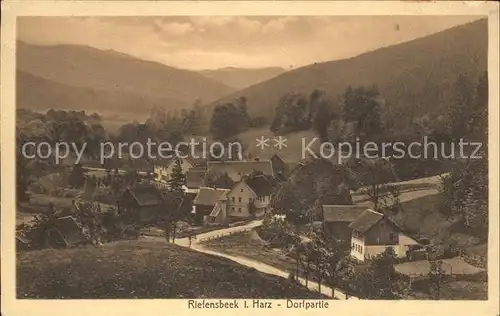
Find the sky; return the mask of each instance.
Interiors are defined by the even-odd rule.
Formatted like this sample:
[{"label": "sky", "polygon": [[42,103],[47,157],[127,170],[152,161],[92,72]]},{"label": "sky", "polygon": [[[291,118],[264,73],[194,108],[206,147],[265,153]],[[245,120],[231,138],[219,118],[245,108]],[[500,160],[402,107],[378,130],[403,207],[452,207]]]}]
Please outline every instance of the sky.
[{"label": "sky", "polygon": [[287,69],[295,68],[313,63],[352,57],[368,51],[421,37],[479,19],[478,16],[268,16],[195,16],[191,17],[22,17],[18,19],[18,39],[32,44],[45,45],[70,44],[85,45],[106,50],[110,49],[143,59],[155,61],[174,67],[194,70],[230,67],[246,68],[279,67]]}]

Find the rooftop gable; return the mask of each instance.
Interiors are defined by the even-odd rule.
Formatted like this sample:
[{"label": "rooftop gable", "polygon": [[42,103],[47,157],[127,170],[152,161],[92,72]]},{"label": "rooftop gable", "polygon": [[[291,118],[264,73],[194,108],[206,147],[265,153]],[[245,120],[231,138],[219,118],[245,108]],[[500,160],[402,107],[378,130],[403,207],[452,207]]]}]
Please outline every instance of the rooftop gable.
[{"label": "rooftop gable", "polygon": [[198,205],[215,206],[216,204],[229,190],[225,189],[217,189],[205,187],[201,187],[196,197],[193,202],[193,204]]},{"label": "rooftop gable", "polygon": [[270,182],[268,180],[265,176],[261,175],[262,176],[258,176],[243,180],[245,181],[245,182],[249,187],[249,188],[253,190],[258,197],[270,196],[273,193],[274,189]]},{"label": "rooftop gable", "polygon": [[377,224],[380,220],[384,218],[384,214],[368,209],[367,209],[354,221],[348,227],[359,232],[363,234],[370,230],[371,228]]},{"label": "rooftop gable", "polygon": [[366,207],[355,205],[322,205],[323,218],[325,222],[346,222],[350,223],[353,222],[364,213],[367,209]]},{"label": "rooftop gable", "polygon": [[163,204],[164,200],[163,199],[160,191],[154,187],[144,187],[128,188],[126,192],[130,194],[137,203],[138,205],[143,207],[146,206],[154,206]]}]

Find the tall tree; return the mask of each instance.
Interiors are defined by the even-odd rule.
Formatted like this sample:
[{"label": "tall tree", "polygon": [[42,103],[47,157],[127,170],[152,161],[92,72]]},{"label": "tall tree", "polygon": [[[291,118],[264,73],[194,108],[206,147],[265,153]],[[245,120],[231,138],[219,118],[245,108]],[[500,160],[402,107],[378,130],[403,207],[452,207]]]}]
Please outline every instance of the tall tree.
[{"label": "tall tree", "polygon": [[428,276],[431,284],[430,290],[432,295],[434,299],[439,300],[441,295],[441,290],[442,284],[444,280],[445,272],[443,268],[443,261],[436,258],[435,254],[430,254],[429,258],[430,268]]},{"label": "tall tree", "polygon": [[352,263],[349,259],[350,247],[349,243],[330,238],[322,232],[317,232],[312,235],[312,242],[311,244],[317,253],[321,253],[322,266],[325,270],[324,273],[332,289],[332,295],[334,295],[335,288],[338,283],[343,283],[351,278],[353,271],[352,272],[353,267]]},{"label": "tall tree", "polygon": [[452,100],[452,102],[448,109],[449,127],[449,132],[454,141],[466,136],[469,132],[473,109],[474,109],[474,86],[468,76],[464,74],[460,74],[457,79],[454,86],[455,90],[455,94]]},{"label": "tall tree", "polygon": [[361,296],[368,299],[400,299],[409,293],[409,287],[408,283],[401,279],[395,271],[394,266],[397,261],[396,255],[391,247],[387,247],[386,250],[373,258],[371,265],[356,274],[354,286]]},{"label": "tall tree", "polygon": [[389,161],[384,159],[364,159],[366,158],[356,159],[354,158],[347,162],[351,170],[355,175],[360,184],[372,203],[375,210],[379,210],[385,207],[399,206],[399,199],[400,191],[398,186],[390,183],[391,182],[396,182],[398,178],[395,172],[393,164]]},{"label": "tall tree", "polygon": [[173,167],[170,179],[168,180],[169,190],[175,192],[183,192],[183,186],[185,186],[186,182],[185,174],[183,172],[181,162],[178,158],[175,161],[174,167]]},{"label": "tall tree", "polygon": [[487,142],[488,128],[488,95],[489,91],[488,86],[488,74],[486,71],[479,79],[476,91],[475,106],[472,119],[471,126],[471,131],[476,138],[478,138],[484,142]]},{"label": "tall tree", "polygon": [[381,112],[379,100],[379,94],[378,89],[374,86],[370,88],[361,87],[353,88],[349,86],[344,93],[344,118],[346,122],[356,122],[355,132],[362,140],[370,137],[372,141],[376,137],[380,137],[383,131],[383,127],[381,117]]},{"label": "tall tree", "polygon": [[235,107],[232,103],[229,103],[221,105],[217,105],[214,109],[211,120],[210,130],[215,140],[224,140],[231,137],[236,136],[242,129],[244,127],[242,119],[242,115],[239,109]]},{"label": "tall tree", "polygon": [[248,103],[247,105],[248,100],[246,97],[242,96],[243,97],[238,98],[237,103],[237,109],[239,110],[241,118],[240,119],[241,123],[245,128],[250,122],[250,117],[248,113]]},{"label": "tall tree", "polygon": [[293,131],[306,130],[311,127],[311,113],[308,98],[300,93],[289,93],[282,96],[275,110],[275,116],[270,128],[274,132],[280,132],[285,133]]},{"label": "tall tree", "polygon": [[328,141],[328,128],[331,122],[331,104],[324,98],[324,94],[318,90],[314,90],[310,97],[310,107],[311,115],[312,127],[320,139],[321,142],[325,142]]},{"label": "tall tree", "polygon": [[440,187],[441,199],[441,212],[449,217],[462,220],[463,228],[480,238],[487,238],[488,234],[488,161],[486,152],[482,152],[483,159],[471,159],[467,161],[456,161],[454,166],[450,174],[443,176]]},{"label": "tall tree", "polygon": [[71,172],[69,176],[69,183],[73,188],[77,188],[78,189],[83,187],[85,183],[85,175],[84,170],[81,164],[79,163],[74,165]]}]

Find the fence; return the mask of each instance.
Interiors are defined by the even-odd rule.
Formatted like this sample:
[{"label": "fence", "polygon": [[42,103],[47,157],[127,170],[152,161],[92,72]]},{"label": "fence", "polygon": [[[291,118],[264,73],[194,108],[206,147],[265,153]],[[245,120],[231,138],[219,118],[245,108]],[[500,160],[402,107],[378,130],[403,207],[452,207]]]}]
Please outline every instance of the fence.
[{"label": "fence", "polygon": [[246,228],[244,229],[236,230],[223,233],[219,233],[219,234],[206,237],[197,239],[200,242],[205,242],[213,240],[222,238],[223,237],[241,233],[248,232],[252,230],[252,228]]}]

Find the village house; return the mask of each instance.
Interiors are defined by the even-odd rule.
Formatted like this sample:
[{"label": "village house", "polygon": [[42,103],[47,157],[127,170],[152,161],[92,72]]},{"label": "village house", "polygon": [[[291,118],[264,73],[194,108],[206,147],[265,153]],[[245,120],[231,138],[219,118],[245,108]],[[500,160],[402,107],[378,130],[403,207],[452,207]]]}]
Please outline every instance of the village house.
[{"label": "village house", "polygon": [[122,195],[119,201],[119,207],[127,211],[132,211],[137,217],[137,221],[141,223],[145,223],[153,221],[160,215],[166,212],[165,205],[161,192],[153,186],[140,186],[133,188],[127,188]]},{"label": "village house", "polygon": [[201,187],[193,201],[193,210],[195,214],[195,224],[203,224],[221,199],[225,200],[225,194],[230,191],[227,189],[221,189],[205,187]]},{"label": "village house", "polygon": [[344,241],[351,241],[352,229],[348,226],[357,219],[368,208],[355,205],[322,205],[323,228],[326,235],[339,241],[346,242]]},{"label": "village house", "polygon": [[162,192],[154,186],[148,185],[143,185],[126,189],[118,202],[120,211],[123,212],[129,212],[133,215],[130,218],[131,222],[146,226],[156,224],[160,221],[172,219],[177,216],[179,220],[185,220],[189,216],[192,208],[190,195],[182,192]]},{"label": "village house", "polygon": [[181,167],[184,174],[196,165],[194,161],[190,158],[179,158],[175,159],[166,159],[158,160],[154,165],[154,181],[155,181],[166,186],[168,185],[168,181],[170,180],[173,169],[176,163],[176,159],[180,161]]},{"label": "village house", "polygon": [[403,233],[401,229],[392,221],[388,217],[381,213],[368,209],[363,212],[358,218],[348,226],[352,229],[351,248],[351,256],[362,262],[369,260],[375,256],[384,252],[386,248],[390,247],[394,249],[396,256],[400,258],[406,257],[409,247],[418,244],[417,241]]},{"label": "village house", "polygon": [[209,216],[208,223],[225,223],[234,221],[261,217],[270,212],[270,205],[271,196],[275,189],[264,175],[252,177],[247,177],[235,184],[231,190],[224,194],[213,209]]}]

